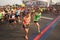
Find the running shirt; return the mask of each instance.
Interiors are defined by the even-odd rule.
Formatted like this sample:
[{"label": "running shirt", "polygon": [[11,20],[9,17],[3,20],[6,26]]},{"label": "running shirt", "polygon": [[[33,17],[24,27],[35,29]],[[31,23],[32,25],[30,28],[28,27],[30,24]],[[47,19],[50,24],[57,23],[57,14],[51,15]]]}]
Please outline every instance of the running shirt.
[{"label": "running shirt", "polygon": [[2,19],[3,18],[3,14],[1,12],[0,14],[0,19]]},{"label": "running shirt", "polygon": [[34,21],[38,21],[40,19],[41,15],[41,13],[36,13],[36,15],[34,17]]},{"label": "running shirt", "polygon": [[15,17],[15,15],[12,15],[12,19],[16,18]]},{"label": "running shirt", "polygon": [[15,19],[15,15],[14,14],[10,14],[10,18],[13,19]]},{"label": "running shirt", "polygon": [[43,12],[43,8],[39,8],[40,11]]},{"label": "running shirt", "polygon": [[20,15],[20,10],[16,10],[16,14],[17,16]]},{"label": "running shirt", "polygon": [[25,15],[23,23],[24,25],[28,25],[30,23],[30,19],[32,18],[28,17],[28,19]]}]

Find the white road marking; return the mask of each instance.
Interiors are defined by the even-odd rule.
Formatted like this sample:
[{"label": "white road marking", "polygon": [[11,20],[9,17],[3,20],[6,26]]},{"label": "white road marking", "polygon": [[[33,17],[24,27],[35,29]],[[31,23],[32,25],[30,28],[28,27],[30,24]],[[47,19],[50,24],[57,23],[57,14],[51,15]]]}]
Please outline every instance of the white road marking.
[{"label": "white road marking", "polygon": [[53,20],[54,18],[47,17],[43,16],[41,16],[41,18],[46,19]]}]

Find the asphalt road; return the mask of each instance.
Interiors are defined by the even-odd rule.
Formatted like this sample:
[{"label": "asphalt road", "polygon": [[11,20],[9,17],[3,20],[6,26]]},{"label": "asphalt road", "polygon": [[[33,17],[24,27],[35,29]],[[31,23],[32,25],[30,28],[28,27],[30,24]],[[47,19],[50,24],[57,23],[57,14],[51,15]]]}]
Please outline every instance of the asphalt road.
[{"label": "asphalt road", "polygon": [[[0,24],[0,40],[25,40],[24,35],[25,37],[25,33],[23,28],[22,27],[22,23],[13,25],[14,24],[9,24],[9,25],[6,23],[2,24]],[[45,40],[60,40],[60,34],[59,36],[60,32],[60,26],[59,28],[60,24],[59,22],[58,26],[57,24],[55,28],[50,34],[50,35],[45,38]],[[29,31],[29,37],[35,33],[37,32],[37,27],[33,25],[35,24],[31,23]],[[51,20],[45,19],[41,19],[39,22],[39,23],[41,26],[41,28],[47,23]]]},{"label": "asphalt road", "polygon": [[56,26],[50,33],[46,38],[45,40],[60,40],[60,24],[59,22]]}]

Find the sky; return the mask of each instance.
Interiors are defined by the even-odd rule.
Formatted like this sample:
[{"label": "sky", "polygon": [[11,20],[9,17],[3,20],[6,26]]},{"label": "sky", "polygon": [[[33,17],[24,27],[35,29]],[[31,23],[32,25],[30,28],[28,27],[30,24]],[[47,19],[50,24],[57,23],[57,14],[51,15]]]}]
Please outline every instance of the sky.
[{"label": "sky", "polygon": [[[9,5],[16,4],[21,4],[22,2],[22,0],[0,0],[0,6],[2,5],[11,4]],[[59,2],[60,2],[60,0],[52,0],[54,3]],[[50,1],[48,0],[42,0],[45,1]]]}]

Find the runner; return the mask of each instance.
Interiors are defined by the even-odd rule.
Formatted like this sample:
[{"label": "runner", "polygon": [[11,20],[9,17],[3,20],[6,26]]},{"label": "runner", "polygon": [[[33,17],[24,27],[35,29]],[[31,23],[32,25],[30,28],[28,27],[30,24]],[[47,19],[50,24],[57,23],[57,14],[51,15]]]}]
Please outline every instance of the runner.
[{"label": "runner", "polygon": [[15,16],[17,21],[20,23],[21,22],[20,17],[20,12],[19,8],[17,8]]},{"label": "runner", "polygon": [[27,40],[28,40],[28,35],[29,27],[28,27],[30,24],[31,17],[29,12],[24,16],[23,21],[23,27],[26,33],[25,37],[26,39]]},{"label": "runner", "polygon": [[2,21],[3,17],[3,15],[1,11],[0,12],[0,21]]},{"label": "runner", "polygon": [[11,13],[9,15],[9,23],[17,24],[16,23],[15,19],[15,15],[12,10]]},{"label": "runner", "polygon": [[34,24],[37,25],[38,29],[38,32],[40,32],[40,26],[38,22],[41,16],[41,12],[40,11],[36,11],[34,17]]},{"label": "runner", "polygon": [[33,18],[34,20],[35,9],[32,9],[31,16],[32,14],[32,16],[31,20],[34,21]]},{"label": "runner", "polygon": [[4,21],[7,22],[8,22],[9,18],[9,12],[7,12],[9,11],[5,12]]}]

